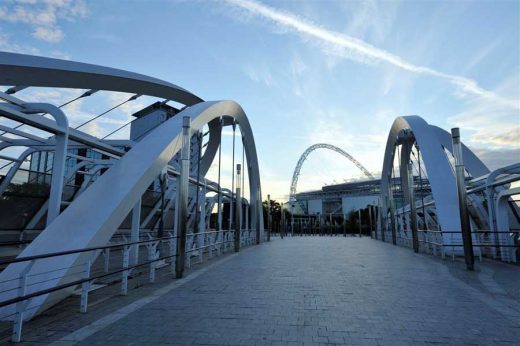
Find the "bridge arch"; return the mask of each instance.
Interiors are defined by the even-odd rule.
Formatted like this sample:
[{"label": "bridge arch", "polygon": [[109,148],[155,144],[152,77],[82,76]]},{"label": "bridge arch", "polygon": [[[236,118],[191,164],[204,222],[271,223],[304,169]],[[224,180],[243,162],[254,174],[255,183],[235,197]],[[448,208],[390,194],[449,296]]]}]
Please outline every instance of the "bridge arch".
[{"label": "bridge arch", "polygon": [[318,149],[326,149],[334,151],[340,154],[345,157],[350,161],[358,168],[370,179],[374,179],[373,175],[358,161],[352,156],[342,149],[336,146],[329,144],[323,143],[320,143],[309,146],[300,157],[295,168],[292,179],[290,189],[290,195],[289,200],[294,201],[297,199],[295,197],[296,193],[297,185],[301,169],[305,161],[310,153]]},{"label": "bridge arch", "polygon": [[[419,147],[430,185],[437,218],[437,222],[441,230],[461,230],[458,205],[456,179],[446,151],[452,154],[451,135],[446,131],[438,127],[428,124],[422,117],[415,116],[403,116],[395,119],[388,136],[383,163],[381,179],[381,202],[383,210],[383,225],[388,225],[388,213],[392,219],[395,206],[393,193],[391,188],[392,184],[392,174],[395,154],[399,152],[400,163],[398,162],[401,181],[401,189],[406,192],[409,187],[407,165],[411,158],[412,147],[415,143]],[[488,174],[489,170],[485,165],[472,151],[462,144],[465,169],[474,177]],[[405,205],[410,205],[408,195],[404,194]]]},{"label": "bridge arch", "polygon": [[[217,153],[222,134],[222,126],[234,124],[238,125],[243,138],[251,196],[251,223],[263,234],[263,223],[259,167],[253,133],[246,115],[240,105],[231,100],[206,102],[186,90],[172,84],[153,78],[124,71],[87,64],[9,53],[0,53],[0,85],[19,85],[118,91],[152,96],[182,103],[186,106],[177,114],[154,129],[137,143],[126,153],[78,130],[68,129],[70,139],[90,145],[94,144],[121,157],[97,179],[42,231],[40,235],[23,250],[21,257],[34,256],[48,252],[57,252],[105,245],[141,197],[144,192],[180,150],[182,145],[182,121],[184,116],[191,117],[191,134],[197,133],[207,124],[209,128],[208,144],[200,163],[201,174],[205,175]],[[86,254],[72,254],[64,257],[40,259],[31,266],[27,274],[46,271],[50,274],[38,276],[43,283],[31,286],[29,293],[64,284],[81,278],[82,273],[77,271],[78,265],[86,261]],[[69,295],[71,288],[36,297],[28,301],[26,319],[34,316]],[[0,275],[2,298],[10,299],[17,293],[6,286],[18,283],[9,279],[18,277],[28,266],[27,262],[10,264]],[[0,105],[0,114],[17,117],[23,121],[28,118],[21,110],[24,104],[14,103],[12,107]],[[30,124],[43,126],[51,132],[55,127],[51,121],[43,117],[33,117]],[[10,305],[0,310],[7,313],[16,307]]]}]

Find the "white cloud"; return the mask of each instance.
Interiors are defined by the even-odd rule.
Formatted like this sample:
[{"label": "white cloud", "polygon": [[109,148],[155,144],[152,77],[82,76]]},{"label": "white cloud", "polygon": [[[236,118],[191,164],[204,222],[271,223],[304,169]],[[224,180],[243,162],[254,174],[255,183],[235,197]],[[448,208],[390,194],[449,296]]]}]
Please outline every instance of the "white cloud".
[{"label": "white cloud", "polygon": [[43,27],[38,27],[34,30],[33,35],[35,38],[52,43],[57,43],[61,41],[62,40],[64,36],[63,32],[59,28],[47,27],[41,26]]},{"label": "white cloud", "polygon": [[[456,126],[461,128],[463,139],[467,144],[480,148],[485,148],[489,150],[520,148],[520,112],[513,110],[501,104],[496,104],[485,102],[481,99],[477,99],[472,101],[469,107],[462,112],[453,115],[448,118],[447,122],[450,127]],[[498,87],[496,91],[514,97],[519,97],[520,93],[517,76],[512,74],[510,78],[506,80]]]},{"label": "white cloud", "polygon": [[265,63],[258,64],[258,61],[254,65],[250,65],[250,64],[243,66],[243,70],[246,75],[250,79],[255,82],[259,82],[264,84],[268,87],[273,87],[276,83],[271,72],[271,68]]},{"label": "white cloud", "polygon": [[[0,49],[1,51],[5,51],[17,53],[28,54],[38,55],[40,52],[37,48],[33,47],[29,47],[25,45],[16,44],[11,41],[10,36],[4,33],[0,30]],[[0,15],[1,17],[1,12]]]},{"label": "white cloud", "polygon": [[11,0],[5,2],[0,8],[0,21],[5,21],[13,23],[20,23],[28,25],[32,28],[32,35],[37,39],[51,43],[57,43],[62,41],[65,35],[61,29],[59,21],[62,20],[73,21],[79,18],[83,18],[88,15],[88,10],[84,0],[29,0],[15,1]]},{"label": "white cloud", "polygon": [[443,79],[456,86],[460,96],[476,96],[515,109],[520,109],[520,104],[518,100],[505,98],[500,95],[479,86],[477,82],[468,78],[438,71],[428,67],[416,65],[396,55],[367,43],[354,37],[326,29],[291,13],[285,12],[252,0],[224,0],[228,4],[247,11],[250,14],[266,19],[271,23],[277,24],[277,29],[293,30],[301,34],[307,39],[311,38],[322,47],[324,51],[349,59],[369,64],[382,62],[393,65],[403,70],[415,73]]}]

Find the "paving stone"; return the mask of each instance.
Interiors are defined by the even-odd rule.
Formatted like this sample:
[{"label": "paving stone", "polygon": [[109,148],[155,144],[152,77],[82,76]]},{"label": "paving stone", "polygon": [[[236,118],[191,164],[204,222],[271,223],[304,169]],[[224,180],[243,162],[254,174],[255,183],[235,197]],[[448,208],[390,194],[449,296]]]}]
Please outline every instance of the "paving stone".
[{"label": "paving stone", "polygon": [[[106,342],[112,344],[134,344],[257,345],[382,345],[491,344],[520,345],[520,297],[514,295],[516,284],[507,284],[503,290],[496,289],[501,284],[489,281],[494,277],[520,278],[520,267],[489,262],[477,263],[477,267],[485,270],[467,273],[460,262],[452,262],[366,238],[340,237],[296,237],[276,240],[246,250],[106,327],[81,342],[86,345]],[[53,332],[78,328],[75,320],[52,327]],[[485,285],[482,284],[482,273],[487,273]],[[48,335],[38,334],[41,342]]]}]

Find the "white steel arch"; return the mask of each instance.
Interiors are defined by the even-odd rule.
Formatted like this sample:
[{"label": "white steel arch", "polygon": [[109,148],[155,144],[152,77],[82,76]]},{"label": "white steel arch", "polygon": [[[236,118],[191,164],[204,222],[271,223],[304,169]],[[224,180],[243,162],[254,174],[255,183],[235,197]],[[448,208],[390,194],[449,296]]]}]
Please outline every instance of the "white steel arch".
[{"label": "white steel arch", "polygon": [[[104,141],[74,129],[68,129],[71,144],[80,143],[97,148],[120,159],[102,175],[98,178],[59,215],[43,231],[19,256],[24,257],[105,245],[148,187],[164,169],[181,147],[182,119],[186,116],[190,116],[192,134],[201,130],[206,123],[209,127],[208,145],[200,163],[200,174],[205,175],[211,164],[220,144],[222,125],[237,124],[241,130],[248,166],[249,186],[251,194],[251,224],[260,231],[260,240],[263,236],[263,225],[260,178],[257,155],[252,131],[245,113],[239,105],[232,101],[201,102],[201,98],[176,85],[150,77],[125,71],[75,62],[9,53],[0,53],[0,85],[57,87],[116,91],[147,95],[175,101],[187,105],[180,112],[154,129],[127,152],[111,145],[109,141]],[[46,272],[53,274],[37,276],[40,283],[30,285],[29,293],[80,279],[83,271],[77,265],[86,261],[86,253],[57,257],[41,259],[34,263],[27,274]],[[26,114],[23,101],[1,92],[0,97],[8,102],[0,104],[0,115],[54,133],[61,133],[55,122],[44,117]],[[30,318],[67,296],[72,288],[29,299],[24,318]],[[27,262],[13,263],[0,273],[0,291],[4,300],[13,297],[17,291],[10,290],[18,283],[9,279],[18,277],[27,266]],[[20,140],[12,145],[24,145],[28,140]],[[10,310],[15,309],[12,305],[1,310]]]},{"label": "white steel arch", "polygon": [[345,151],[340,148],[330,144],[322,143],[312,145],[306,149],[299,159],[295,168],[292,179],[291,184],[289,201],[295,201],[296,190],[301,168],[306,159],[311,152],[320,148],[327,149],[334,151],[340,154],[345,157],[353,163],[358,168],[370,179],[374,179],[373,175],[358,161],[353,157]]},{"label": "white steel arch", "polygon": [[[263,232],[263,223],[261,199],[260,179],[255,146],[251,128],[244,112],[238,104],[232,101],[217,101],[215,102],[203,102],[187,108],[155,129],[138,143],[112,167],[101,176],[43,231],[19,256],[24,257],[52,251],[64,251],[105,245],[116,231],[119,225],[129,213],[146,189],[161,172],[175,154],[181,149],[182,137],[182,116],[191,116],[192,132],[199,130],[206,124],[221,117],[232,119],[238,124],[244,137],[245,152],[248,164],[252,214]],[[82,273],[77,271],[77,266],[86,261],[87,254],[75,254],[56,258],[42,259],[35,263],[28,273],[50,271],[48,282],[40,274],[38,279],[45,284],[35,285],[34,290],[40,290],[80,279]],[[72,289],[65,290],[33,298],[26,309],[34,314],[44,310],[70,294]],[[7,267],[0,275],[0,282],[5,282],[18,276],[29,263],[16,263]],[[0,290],[4,291],[9,288],[2,284]],[[14,309],[13,305],[5,308]]]},{"label": "white steel arch", "polygon": [[[381,180],[381,201],[383,209],[383,217],[387,217],[387,213],[393,213],[393,196],[391,190],[392,168],[397,147],[401,144],[400,159],[401,184],[403,192],[408,190],[408,175],[406,167],[410,160],[411,148],[414,142],[419,146],[427,174],[436,208],[437,221],[441,230],[450,231],[457,231],[461,230],[457,196],[456,179],[445,150],[452,152],[451,135],[443,129],[429,124],[419,116],[403,116],[395,119],[388,136],[383,165]],[[488,174],[489,170],[474,153],[462,144],[465,168],[474,177]],[[405,193],[406,204],[411,203]],[[383,225],[389,224],[385,219]]]}]

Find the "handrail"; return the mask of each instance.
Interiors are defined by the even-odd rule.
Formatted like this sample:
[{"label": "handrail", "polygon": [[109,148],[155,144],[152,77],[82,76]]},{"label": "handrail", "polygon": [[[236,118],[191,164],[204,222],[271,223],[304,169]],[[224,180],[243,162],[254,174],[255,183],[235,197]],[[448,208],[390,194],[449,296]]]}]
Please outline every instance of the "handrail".
[{"label": "handrail", "polygon": [[50,253],[31,256],[21,257],[12,259],[4,260],[0,260],[0,265],[15,263],[23,262],[40,259],[61,256],[78,253],[88,252],[92,251],[108,249],[117,248],[132,245],[147,243],[172,239],[177,238],[176,236],[169,237],[157,238],[149,240],[144,240],[132,242],[116,244],[96,247],[92,247],[81,249],[77,249]]},{"label": "handrail", "polygon": [[[177,252],[176,254],[165,256],[150,260],[130,266],[107,272],[86,278],[75,280],[64,284],[41,290],[0,302],[0,308],[27,300],[36,297],[70,287],[78,285],[98,279],[131,270],[135,268],[147,265],[174,257],[178,256]],[[111,245],[57,252],[45,254],[0,261],[0,265],[5,264],[29,261],[45,258],[67,255],[71,254],[95,251],[99,250],[123,247],[129,247],[132,245],[147,243],[160,242],[172,239],[177,239],[177,236],[158,238],[148,240],[131,242]],[[221,244],[233,242],[233,240],[227,240],[186,251],[187,253]],[[215,231],[209,231],[192,234],[192,235],[211,233],[215,233]],[[236,230],[222,230],[216,232],[236,232]],[[241,232],[247,231],[251,232],[252,230],[242,229]]]},{"label": "handrail", "polygon": [[[67,250],[65,251],[49,253],[31,256],[21,257],[9,259],[0,260],[0,265],[23,262],[40,259],[61,256],[78,253],[88,252],[92,251],[109,249],[120,248],[125,246],[148,243],[173,239],[178,239],[178,236],[173,236],[169,237],[155,238],[153,239],[136,241],[95,247],[91,247],[82,249]],[[217,233],[224,232],[235,232],[235,230],[222,230],[218,231],[207,231],[205,232],[191,233],[186,236],[195,236],[205,234]]]}]

